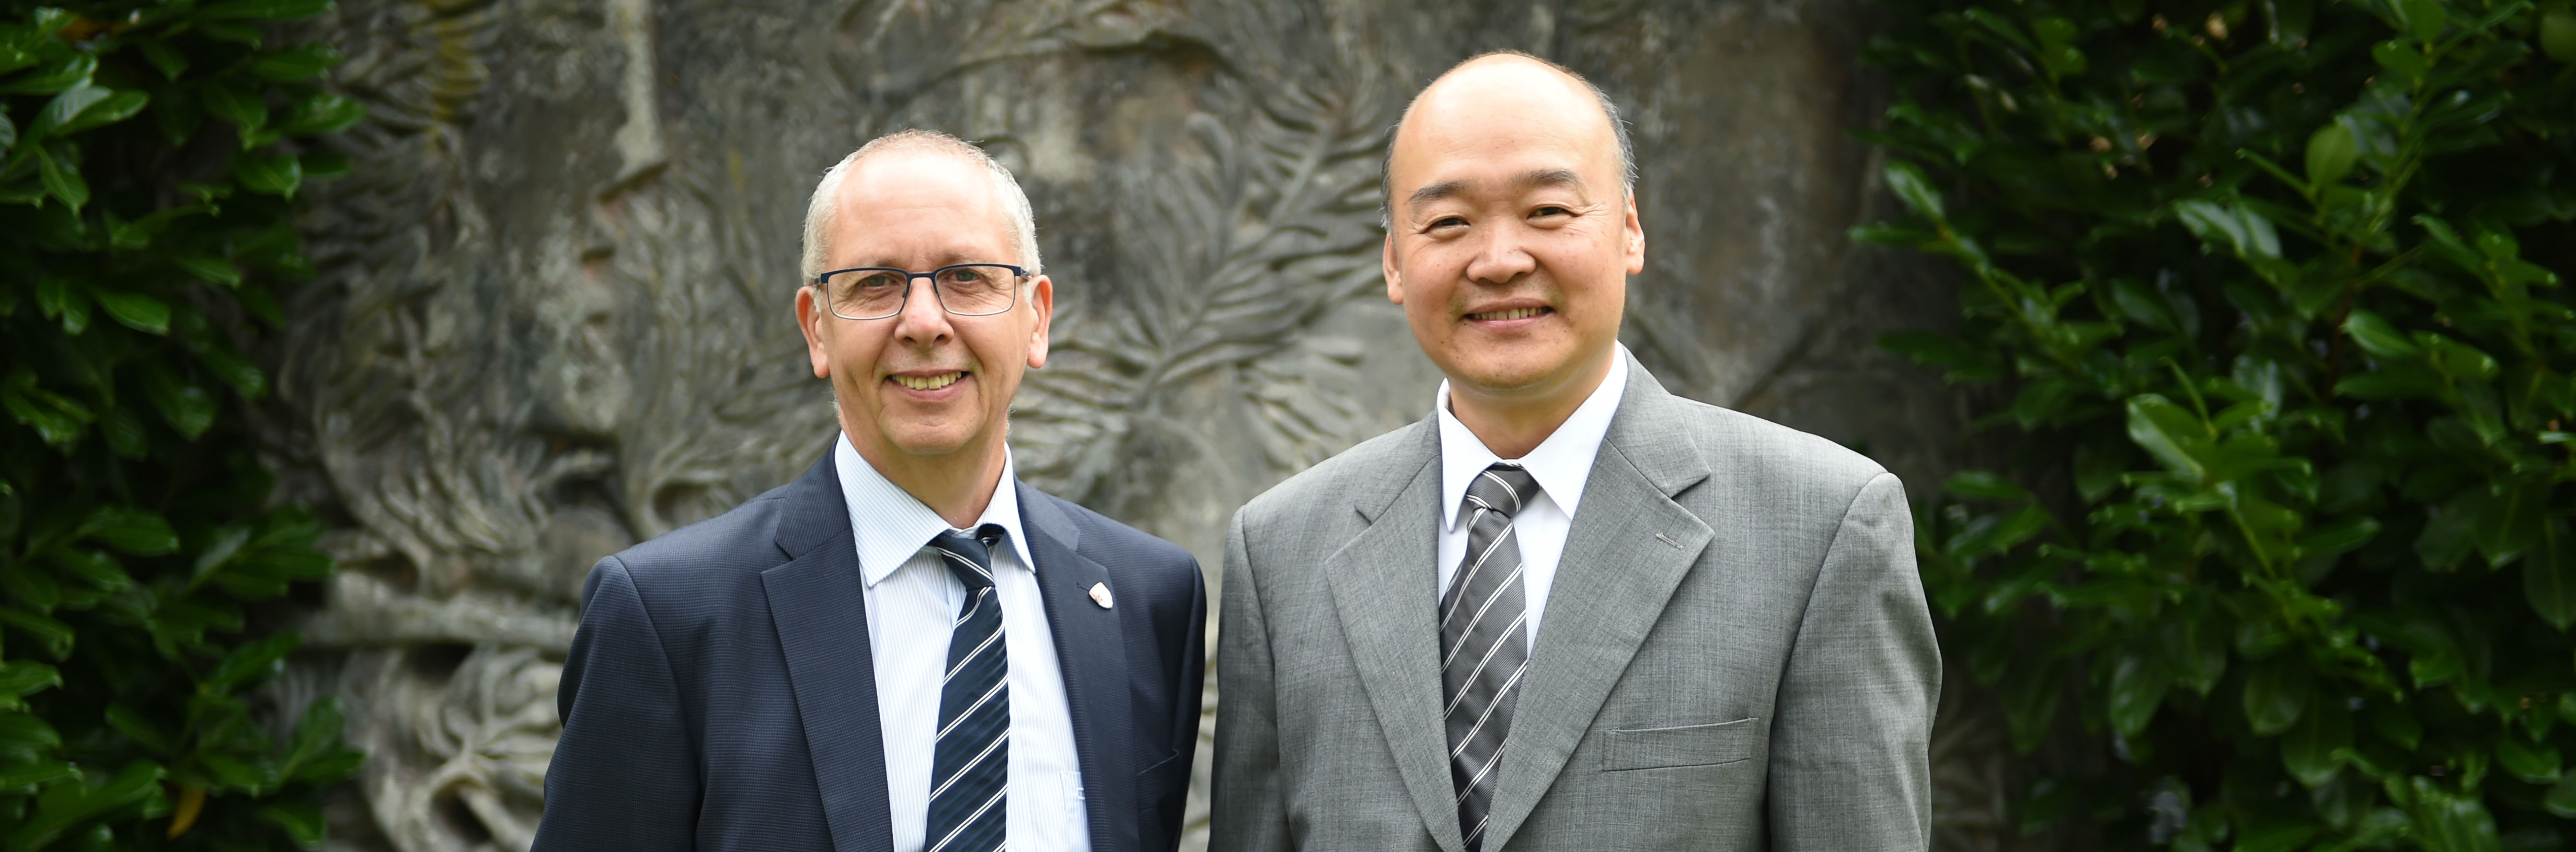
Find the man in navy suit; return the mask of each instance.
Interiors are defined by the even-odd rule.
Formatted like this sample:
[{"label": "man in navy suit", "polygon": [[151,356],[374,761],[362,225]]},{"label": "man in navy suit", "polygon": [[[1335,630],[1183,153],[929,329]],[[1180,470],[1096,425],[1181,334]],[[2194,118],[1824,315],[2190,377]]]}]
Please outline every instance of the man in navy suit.
[{"label": "man in navy suit", "polygon": [[1176,848],[1200,710],[1206,596],[1198,565],[1184,550],[1017,482],[1005,441],[1009,402],[1024,372],[1045,362],[1053,288],[1041,269],[1028,202],[1009,173],[972,145],[942,134],[909,130],[871,141],[825,174],[808,207],[797,314],[815,374],[830,381],[842,437],[800,478],[722,515],[604,558],[592,571],[558,698],[565,731],[549,771],[537,852],[684,850],[991,852],[996,849],[1143,852]]}]

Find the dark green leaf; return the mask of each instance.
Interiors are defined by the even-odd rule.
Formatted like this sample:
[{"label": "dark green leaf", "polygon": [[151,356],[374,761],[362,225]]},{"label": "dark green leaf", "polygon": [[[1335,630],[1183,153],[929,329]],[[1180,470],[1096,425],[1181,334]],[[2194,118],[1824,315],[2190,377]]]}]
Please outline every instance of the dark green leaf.
[{"label": "dark green leaf", "polygon": [[236,177],[244,188],[258,193],[292,197],[302,180],[300,162],[292,155],[277,153],[264,154],[245,151],[235,154],[232,164]]},{"label": "dark green leaf", "polygon": [[2244,717],[2257,735],[2274,736],[2289,730],[2300,718],[2312,702],[2315,692],[2311,674],[2296,661],[2284,661],[2277,658],[2250,668],[2241,692]]},{"label": "dark green leaf", "polygon": [[286,655],[301,644],[301,636],[292,631],[282,631],[237,648],[215,667],[202,682],[206,689],[218,694],[228,693],[265,677],[277,670]]},{"label": "dark green leaf", "polygon": [[2535,785],[2553,784],[2560,779],[2561,756],[2557,748],[2527,741],[2520,734],[2508,730],[2497,738],[2494,749],[2498,765],[2514,776]]},{"label": "dark green leaf", "polygon": [[315,43],[261,53],[254,60],[252,66],[254,73],[265,79],[278,82],[300,82],[320,75],[342,60],[340,53],[329,44]]},{"label": "dark green leaf", "polygon": [[225,259],[208,255],[184,254],[170,258],[173,262],[192,275],[202,280],[228,287],[238,287],[242,282],[241,272]]},{"label": "dark green leaf", "polygon": [[2546,55],[2562,63],[2576,64],[2576,8],[2561,5],[2541,15],[2540,40]]},{"label": "dark green leaf", "polygon": [[2344,329],[2365,352],[2382,359],[2411,359],[2421,357],[2421,349],[2377,314],[2366,310],[2354,310],[2346,320]]},{"label": "dark green leaf", "polygon": [[225,0],[204,6],[198,14],[208,20],[277,21],[314,16],[330,11],[332,7],[330,0]]},{"label": "dark green leaf", "polygon": [[0,95],[52,95],[83,85],[91,79],[97,64],[97,58],[89,53],[76,51],[37,72],[0,82]]},{"label": "dark green leaf", "polygon": [[2142,657],[2124,654],[2116,665],[2110,682],[2108,717],[2113,729],[2134,738],[2144,730],[2160,706],[2170,679]]},{"label": "dark green leaf", "polygon": [[13,700],[22,698],[45,689],[61,685],[62,681],[58,671],[52,666],[43,663],[25,660],[0,661],[0,695]]},{"label": "dark green leaf", "polygon": [[[53,135],[68,134],[126,120],[143,109],[149,101],[148,94],[137,90],[117,90],[85,106],[53,129]],[[53,111],[49,107],[48,116]]]},{"label": "dark green leaf", "polygon": [[76,167],[64,162],[53,154],[39,150],[35,156],[40,178],[48,193],[73,210],[77,210],[86,205],[90,197],[90,188]]},{"label": "dark green leaf", "polygon": [[2527,554],[2522,566],[2525,595],[2534,611],[2551,626],[2563,632],[2576,624],[2576,551],[2576,540],[2571,540],[2571,532],[2563,521],[2552,520],[2543,529],[2544,536],[2537,547]]},{"label": "dark green leaf", "polygon": [[1964,471],[1953,475],[1943,482],[1945,489],[1959,496],[1982,499],[2016,501],[2032,499],[2032,495],[2025,489],[1993,473],[1985,471]]},{"label": "dark green leaf", "polygon": [[2353,742],[2352,718],[2348,710],[2331,702],[2322,702],[2306,714],[2281,738],[2281,754],[2285,768],[2303,785],[2314,788],[2327,784],[2342,770],[2345,760],[2338,752],[2349,749]]},{"label": "dark green leaf", "polygon": [[2207,474],[2205,458],[2213,449],[2206,427],[2196,416],[2158,395],[2144,394],[2130,399],[2127,405],[2129,438],[2173,472],[2196,481],[2205,478]]},{"label": "dark green leaf", "polygon": [[2576,774],[2562,774],[2561,779],[2548,790],[2543,800],[2543,805],[2551,814],[2566,819],[2576,819]]},{"label": "dark green leaf", "polygon": [[2447,24],[2447,14],[2441,0],[2395,0],[2393,5],[2398,12],[2408,34],[2419,42],[2430,43],[2436,41],[2442,34]]},{"label": "dark green leaf", "polygon": [[207,85],[200,93],[200,102],[210,115],[236,125],[247,139],[249,135],[264,127],[268,120],[268,110],[255,87],[243,81],[227,81]]},{"label": "dark green leaf", "polygon": [[1944,212],[1940,195],[1917,165],[1899,160],[1890,162],[1883,171],[1889,186],[1908,207],[1918,214],[1937,221],[1943,218]]},{"label": "dark green leaf", "polygon": [[131,555],[146,556],[162,555],[176,551],[180,543],[176,533],[168,522],[159,514],[136,508],[112,506],[102,506],[89,515],[80,525],[76,533],[78,537],[99,541]]},{"label": "dark green leaf", "polygon": [[131,328],[155,335],[167,334],[169,328],[170,310],[167,304],[156,298],[142,294],[106,289],[91,290],[91,295],[110,317]]},{"label": "dark green leaf", "polygon": [[65,659],[74,647],[76,635],[69,626],[53,618],[12,607],[0,607],[0,622],[38,641],[49,656],[58,661]]},{"label": "dark green leaf", "polygon": [[217,401],[207,390],[161,364],[147,362],[142,370],[144,392],[166,422],[184,438],[193,441],[211,426],[217,410]]},{"label": "dark green leaf", "polygon": [[2338,182],[2352,171],[2358,156],[2357,144],[2351,130],[2338,123],[2329,123],[2312,134],[2307,145],[2305,157],[2305,171],[2310,185],[2319,187]]},{"label": "dark green leaf", "polygon": [[326,837],[324,817],[319,807],[306,803],[278,803],[261,807],[254,813],[260,820],[284,829],[297,844],[309,847],[320,844]]},{"label": "dark green leaf", "polygon": [[280,129],[287,133],[300,136],[326,135],[346,129],[365,117],[367,111],[363,103],[325,92],[302,99],[295,104]]}]

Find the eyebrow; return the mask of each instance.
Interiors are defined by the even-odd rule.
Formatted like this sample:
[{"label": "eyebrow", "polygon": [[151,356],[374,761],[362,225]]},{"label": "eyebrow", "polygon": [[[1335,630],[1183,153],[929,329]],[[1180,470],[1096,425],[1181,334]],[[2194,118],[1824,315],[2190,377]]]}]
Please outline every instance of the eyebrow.
[{"label": "eyebrow", "polygon": [[[1521,189],[1560,186],[1581,190],[1586,187],[1577,172],[1561,167],[1528,171],[1512,182]],[[1423,186],[1408,196],[1407,208],[1418,208],[1426,203],[1456,196],[1465,192],[1469,183],[1462,180],[1452,180]]]}]

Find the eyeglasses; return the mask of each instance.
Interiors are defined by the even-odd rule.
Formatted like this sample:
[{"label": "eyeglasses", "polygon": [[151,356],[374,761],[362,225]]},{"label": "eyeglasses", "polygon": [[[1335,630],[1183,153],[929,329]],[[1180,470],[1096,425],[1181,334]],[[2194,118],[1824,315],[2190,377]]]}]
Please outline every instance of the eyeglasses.
[{"label": "eyeglasses", "polygon": [[885,319],[901,313],[907,303],[912,278],[931,278],[934,297],[943,310],[958,316],[984,316],[1007,312],[1015,302],[1019,287],[1030,274],[1020,267],[1004,264],[971,263],[948,265],[926,272],[913,272],[897,268],[865,267],[830,271],[817,276],[815,283],[832,315],[851,320]]}]

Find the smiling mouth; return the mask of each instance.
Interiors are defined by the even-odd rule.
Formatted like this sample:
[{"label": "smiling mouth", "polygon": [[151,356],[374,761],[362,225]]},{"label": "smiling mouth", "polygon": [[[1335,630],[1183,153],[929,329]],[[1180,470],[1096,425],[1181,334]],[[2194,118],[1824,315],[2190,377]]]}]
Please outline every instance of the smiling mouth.
[{"label": "smiling mouth", "polygon": [[906,388],[918,391],[936,390],[956,383],[967,375],[964,371],[951,371],[944,373],[922,376],[895,375],[891,377]]},{"label": "smiling mouth", "polygon": [[1482,313],[1474,313],[1466,315],[1467,320],[1494,321],[1524,319],[1551,312],[1552,309],[1545,307],[1522,307],[1491,311]]}]

